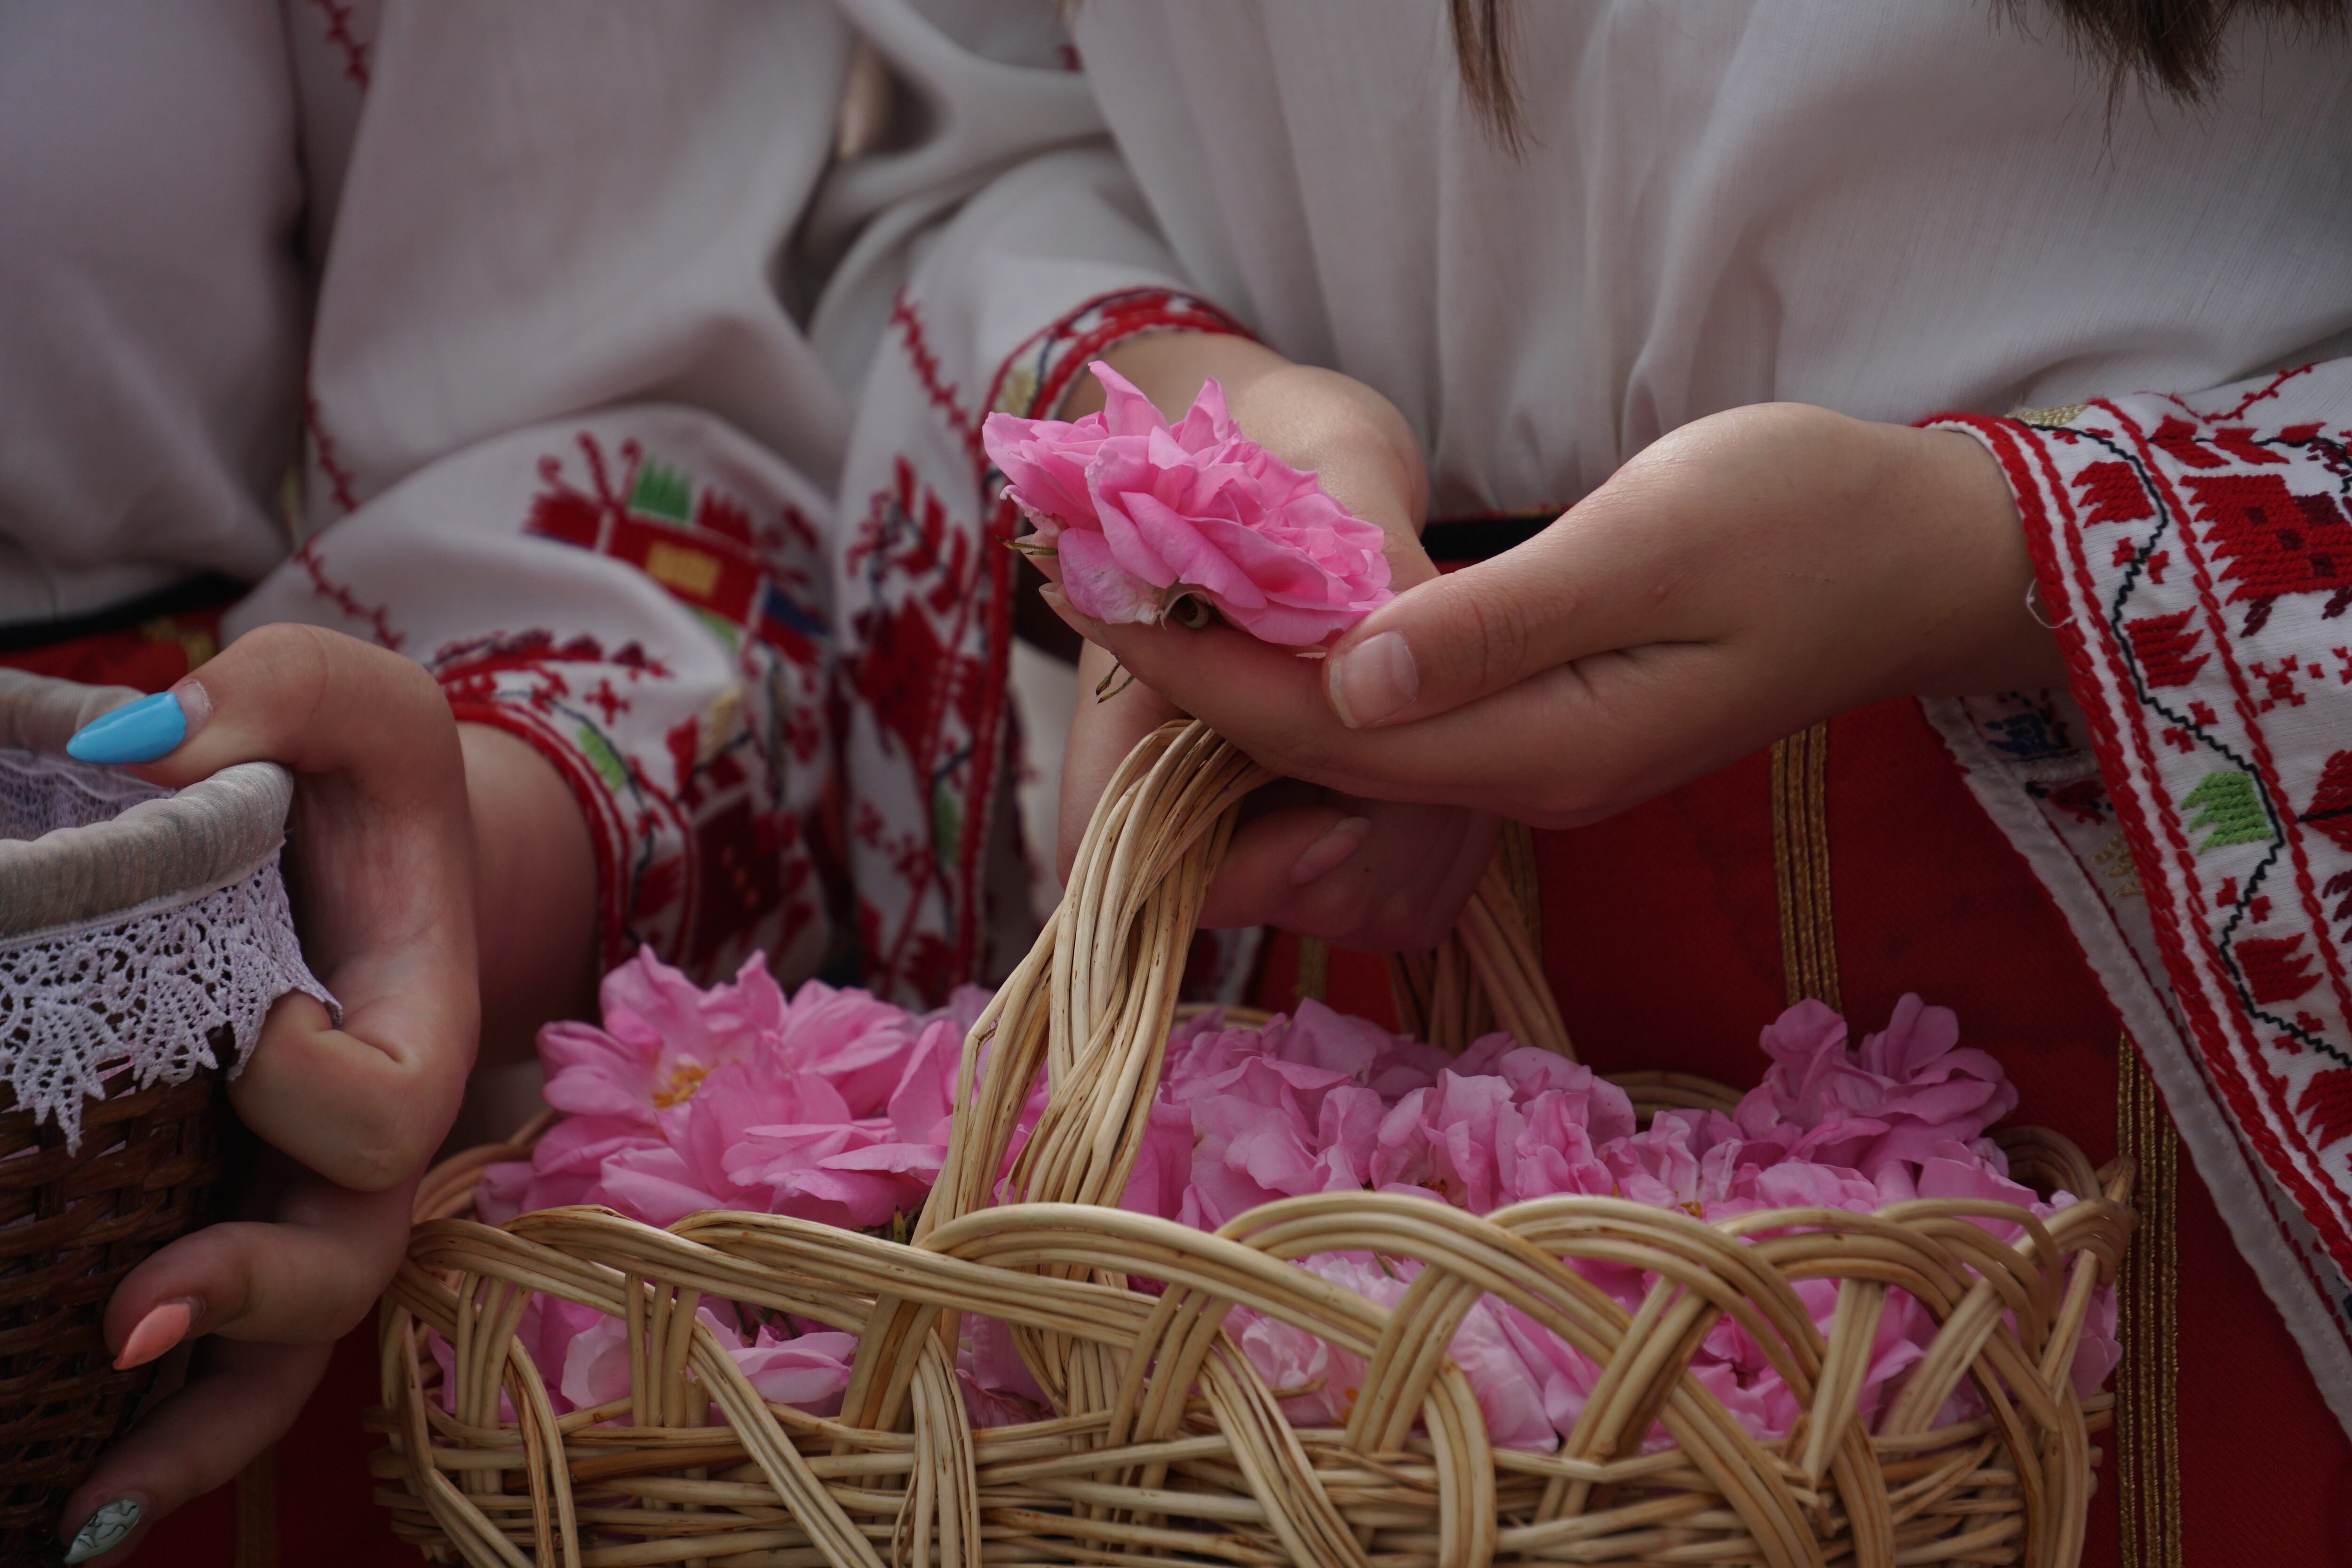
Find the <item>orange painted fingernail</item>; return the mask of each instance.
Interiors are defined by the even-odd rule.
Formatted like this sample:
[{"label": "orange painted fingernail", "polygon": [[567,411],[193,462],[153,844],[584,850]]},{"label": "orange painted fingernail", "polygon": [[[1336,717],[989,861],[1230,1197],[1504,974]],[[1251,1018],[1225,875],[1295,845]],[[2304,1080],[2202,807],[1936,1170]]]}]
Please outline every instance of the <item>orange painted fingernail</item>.
[{"label": "orange painted fingernail", "polygon": [[195,1304],[192,1299],[181,1299],[158,1304],[141,1319],[130,1333],[113,1363],[114,1370],[124,1371],[146,1364],[175,1347],[186,1335],[194,1321]]}]

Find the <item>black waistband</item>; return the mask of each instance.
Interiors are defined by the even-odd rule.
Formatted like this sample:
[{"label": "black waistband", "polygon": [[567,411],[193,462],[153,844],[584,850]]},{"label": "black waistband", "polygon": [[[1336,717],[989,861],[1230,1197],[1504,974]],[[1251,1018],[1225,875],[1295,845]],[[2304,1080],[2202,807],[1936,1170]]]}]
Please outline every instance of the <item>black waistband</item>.
[{"label": "black waistband", "polygon": [[1423,548],[1435,563],[1454,563],[1481,561],[1501,553],[1539,534],[1558,515],[1557,510],[1533,514],[1517,514],[1430,521],[1420,537]]},{"label": "black waistband", "polygon": [[0,653],[21,651],[130,628],[162,616],[230,603],[247,591],[245,586],[219,574],[208,574],[109,608],[70,617],[0,625]]}]

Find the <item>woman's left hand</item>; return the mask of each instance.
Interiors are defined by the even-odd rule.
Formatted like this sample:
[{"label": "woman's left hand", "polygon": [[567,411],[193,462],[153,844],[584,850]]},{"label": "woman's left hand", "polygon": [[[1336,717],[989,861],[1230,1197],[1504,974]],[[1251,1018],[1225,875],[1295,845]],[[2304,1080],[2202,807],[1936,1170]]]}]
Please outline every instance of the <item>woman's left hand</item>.
[{"label": "woman's left hand", "polygon": [[326,1368],[335,1342],[365,1320],[406,1251],[415,1178],[366,1194],[342,1188],[266,1149],[241,1198],[246,1217],[205,1227],[157,1252],[129,1273],[108,1302],[104,1331],[120,1366],[134,1366],[177,1353],[187,1355],[184,1383],[146,1412],[130,1432],[105,1450],[63,1508],[58,1534],[71,1562],[110,1565],[127,1560],[152,1527],[183,1504],[227,1482],[292,1425]]},{"label": "woman's left hand", "polygon": [[1663,437],[1532,541],[1499,557],[1411,588],[1349,631],[1322,661],[1304,659],[1229,627],[1112,626],[1059,611],[1170,702],[1208,721],[1270,769],[1357,796],[1483,807],[1545,828],[1580,825],[1611,816],[1835,713],[1890,696],[1968,693],[2063,683],[2057,643],[2028,610],[2032,571],[2017,511],[1995,460],[1968,435],[1859,421],[1804,405],[1759,405],[1711,416]]}]

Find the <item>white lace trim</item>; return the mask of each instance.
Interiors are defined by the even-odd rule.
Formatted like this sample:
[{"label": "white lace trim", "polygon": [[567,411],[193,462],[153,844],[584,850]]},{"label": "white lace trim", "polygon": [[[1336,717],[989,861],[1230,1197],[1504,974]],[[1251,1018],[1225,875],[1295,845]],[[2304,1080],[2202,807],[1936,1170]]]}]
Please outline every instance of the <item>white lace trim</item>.
[{"label": "white lace trim", "polygon": [[[129,1068],[136,1088],[184,1081],[200,1070],[226,1067],[234,1077],[274,1002],[298,990],[341,1012],[302,958],[274,849],[213,885],[186,889],[90,920],[0,939],[0,1075],[37,1123],[54,1118],[78,1152],[84,1099],[103,1099],[105,1080]],[[0,831],[17,838],[110,817],[132,804],[168,794],[127,776],[68,763],[33,765],[20,756],[0,771]]]}]

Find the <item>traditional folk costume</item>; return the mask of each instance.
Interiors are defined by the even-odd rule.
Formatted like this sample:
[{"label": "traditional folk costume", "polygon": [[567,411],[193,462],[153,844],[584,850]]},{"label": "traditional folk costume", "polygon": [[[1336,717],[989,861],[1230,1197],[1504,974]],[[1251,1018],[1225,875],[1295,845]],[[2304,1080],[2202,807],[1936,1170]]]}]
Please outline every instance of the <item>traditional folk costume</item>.
[{"label": "traditional folk costume", "polygon": [[[2144,1227],[2126,1289],[2129,1346],[2091,1553],[2101,1562],[2334,1561],[2352,1452],[2352,73],[2342,39],[2237,29],[2229,83],[2199,110],[2125,90],[2023,17],[1979,3],[1522,5],[1514,52],[1527,133],[1515,154],[1464,104],[1442,9],[1411,0],[1087,1],[1073,27],[1108,142],[1067,130],[1074,84],[995,73],[903,0],[852,0],[845,7],[963,146],[1060,118],[1037,155],[1005,166],[917,251],[857,409],[844,477],[836,578],[845,682],[871,697],[845,736],[861,931],[878,983],[923,993],[995,962],[986,826],[1004,815],[1013,555],[977,436],[987,412],[1050,413],[1088,360],[1142,332],[1239,331],[1380,388],[1411,421],[1430,459],[1433,554],[1490,553],[1577,500],[1662,432],[1719,409],[1777,398],[1974,432],[2010,475],[2071,670],[2073,689],[1861,710],[1596,827],[1541,837],[1546,951],[1572,1036],[1596,1065],[1677,1068],[1753,1083],[1758,1028],[1792,998],[1821,995],[1874,1029],[1905,990],[1955,1007],[1971,1041],[1999,1051],[2032,1119],[2140,1162]],[[970,188],[924,175],[921,145],[890,154],[912,210],[938,210]],[[1382,1003],[1342,964],[1334,1000],[1369,1013]],[[920,803],[935,826],[919,839],[889,831]],[[917,689],[916,658],[957,679]]]},{"label": "traditional folk costume", "polygon": [[[708,976],[761,949],[792,979],[815,969],[835,939],[815,847],[826,785],[824,530],[847,417],[835,379],[788,311],[788,242],[832,154],[851,34],[823,0],[761,5],[508,7],[257,0],[166,5],[94,1],[0,8],[0,658],[54,674],[161,689],[239,630],[278,619],[321,624],[409,654],[438,675],[460,720],[499,725],[539,747],[572,784],[596,845],[604,962],[646,944]],[[370,1503],[360,1411],[373,1401],[372,1327],[279,1456],[284,1561],[414,1563]],[[199,1568],[231,1561],[225,1494],[165,1522],[145,1556]],[[268,1466],[242,1482],[247,1562],[267,1562]]]},{"label": "traditional folk costume", "polygon": [[841,396],[779,294],[781,254],[831,153],[849,36],[823,4],[653,20],[623,7],[543,17],[431,6],[219,3],[197,8],[12,7],[0,37],[0,267],[7,364],[0,386],[0,626],[17,648],[257,584],[225,617],[224,636],[268,621],[311,621],[408,653],[439,675],[459,714],[529,739],[571,780],[597,845],[605,961],[645,942],[709,972],[763,947],[785,971],[813,969],[828,946],[827,917],[805,841],[824,777],[822,533],[845,419]]}]

